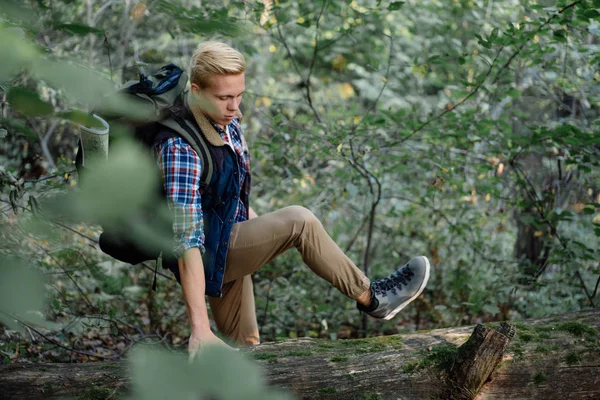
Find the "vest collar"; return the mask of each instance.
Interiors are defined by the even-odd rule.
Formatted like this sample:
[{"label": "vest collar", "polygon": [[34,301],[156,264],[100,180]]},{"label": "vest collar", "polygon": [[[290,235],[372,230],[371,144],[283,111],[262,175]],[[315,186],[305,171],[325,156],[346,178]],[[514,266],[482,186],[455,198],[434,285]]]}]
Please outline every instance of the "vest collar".
[{"label": "vest collar", "polygon": [[[196,107],[191,107],[191,98],[192,94],[191,91],[188,91],[187,96],[184,96],[185,104],[192,114],[203,134],[209,143],[215,146],[225,146],[226,144],[219,134],[216,129],[208,118]],[[239,111],[235,114],[237,118],[241,119],[242,115]]]}]

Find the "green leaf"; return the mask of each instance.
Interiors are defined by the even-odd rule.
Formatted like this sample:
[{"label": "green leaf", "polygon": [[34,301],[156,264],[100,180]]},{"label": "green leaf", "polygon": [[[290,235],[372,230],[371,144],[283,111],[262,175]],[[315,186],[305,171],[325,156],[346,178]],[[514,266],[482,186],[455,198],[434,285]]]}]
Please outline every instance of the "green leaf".
[{"label": "green leaf", "polygon": [[600,15],[600,14],[597,10],[593,9],[589,9],[584,12],[584,14],[587,18],[594,19],[598,19],[598,18]]},{"label": "green leaf", "polygon": [[329,305],[327,304],[322,304],[318,306],[316,310],[317,313],[320,312],[328,311],[329,309]]},{"label": "green leaf", "polygon": [[65,90],[70,100],[80,102],[89,105],[90,108],[101,108],[103,112],[113,112],[119,115],[129,115],[133,118],[140,118],[149,117],[145,113],[146,109],[136,106],[135,102],[129,101],[123,96],[114,96],[115,90],[114,83],[104,75],[78,64],[70,62],[42,60],[32,66],[32,72],[39,78],[44,80],[51,85]]},{"label": "green leaf", "polygon": [[586,207],[584,208],[583,209],[583,213],[587,215],[595,214],[595,212],[594,208]]},{"label": "green leaf", "polygon": [[507,95],[513,98],[517,98],[521,97],[521,93],[516,88],[512,88],[508,91]]},{"label": "green leaf", "polygon": [[481,37],[481,35],[477,34],[474,35],[480,45],[486,48],[490,49],[491,47],[491,43],[490,43]]},{"label": "green leaf", "polygon": [[37,93],[26,88],[18,87],[12,87],[8,93],[7,99],[11,107],[17,111],[27,116],[35,117],[40,116],[45,116],[51,114],[53,111],[53,106],[42,100]]},{"label": "green leaf", "polygon": [[15,75],[24,67],[37,61],[39,53],[38,49],[28,40],[25,37],[23,30],[19,28],[6,28],[0,30],[0,37],[3,37],[0,41],[0,52],[3,56],[0,65],[0,82],[4,82],[9,80]]},{"label": "green leaf", "polygon": [[405,3],[404,1],[394,1],[396,2],[392,2],[388,7],[388,10],[391,11],[399,10]]},{"label": "green leaf", "polygon": [[40,312],[44,307],[44,299],[45,289],[41,274],[31,266],[27,265],[20,259],[13,257],[0,257],[0,322],[11,329],[23,331],[23,327],[15,321],[15,318],[25,322],[39,325],[50,326],[42,317]]},{"label": "green leaf", "polygon": [[36,14],[31,12],[30,8],[26,3],[21,0],[0,0],[0,8],[2,17],[6,18],[11,21],[28,26],[35,23],[37,21]]},{"label": "green leaf", "polygon": [[428,63],[433,64],[441,64],[442,62],[441,56],[439,55],[432,55],[427,61]]},{"label": "green leaf", "polygon": [[567,42],[566,35],[565,31],[561,30],[557,30],[553,32],[553,38],[558,42]]},{"label": "green leaf", "polygon": [[[133,399],[156,400],[168,398],[176,399],[201,398],[206,398],[260,400],[291,400],[290,396],[277,389],[272,389],[268,387],[263,376],[263,372],[258,364],[241,354],[225,348],[216,346],[209,346],[203,348],[200,354],[190,363],[186,355],[157,350],[134,349],[129,360],[132,367],[132,383],[134,395]],[[227,370],[227,374],[222,373]],[[230,384],[235,381],[235,385]]]},{"label": "green leaf", "polygon": [[[156,168],[149,152],[138,143],[129,141],[125,138],[121,138],[110,147],[110,162],[106,162],[102,154],[90,156],[85,162],[86,171],[80,178],[81,182],[80,191],[44,199],[41,207],[47,216],[59,217],[76,221],[85,221],[98,222],[107,228],[130,230],[141,246],[155,246],[161,248],[172,242],[172,233],[155,228],[168,220],[170,214],[166,202],[160,199],[156,191],[160,179],[154,172]],[[143,217],[141,210],[152,210],[152,218]],[[115,124],[112,125],[111,132],[115,131]],[[84,146],[88,138],[83,137]]]},{"label": "green leaf", "polygon": [[74,34],[74,35],[85,36],[89,34],[104,34],[104,30],[92,27],[87,25],[74,23],[75,24],[60,24],[54,27],[55,29],[60,30]]}]

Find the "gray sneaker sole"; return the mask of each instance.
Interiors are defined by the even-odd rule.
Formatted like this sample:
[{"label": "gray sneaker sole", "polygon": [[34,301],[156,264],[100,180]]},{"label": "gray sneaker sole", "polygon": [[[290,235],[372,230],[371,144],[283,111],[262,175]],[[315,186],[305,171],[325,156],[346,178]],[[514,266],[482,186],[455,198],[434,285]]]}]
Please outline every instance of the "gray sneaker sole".
[{"label": "gray sneaker sole", "polygon": [[389,320],[395,317],[395,315],[411,302],[417,298],[422,292],[426,286],[430,275],[430,264],[428,258],[423,256],[419,256],[425,261],[426,267],[426,271],[424,279],[421,285],[415,295],[410,298],[406,301],[402,303],[388,315],[382,318],[385,320]]}]

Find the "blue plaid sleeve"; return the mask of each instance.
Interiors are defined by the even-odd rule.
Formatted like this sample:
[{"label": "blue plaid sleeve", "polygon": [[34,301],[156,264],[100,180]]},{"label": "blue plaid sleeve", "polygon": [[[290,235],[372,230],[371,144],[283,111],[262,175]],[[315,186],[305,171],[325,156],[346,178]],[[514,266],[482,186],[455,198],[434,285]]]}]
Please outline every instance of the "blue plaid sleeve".
[{"label": "blue plaid sleeve", "polygon": [[156,146],[157,162],[160,169],[169,206],[174,214],[173,230],[174,234],[173,252],[177,258],[181,258],[186,250],[197,246],[203,255],[204,249],[204,228],[200,194],[201,169],[202,165],[201,160],[195,151],[182,139],[175,136]]}]

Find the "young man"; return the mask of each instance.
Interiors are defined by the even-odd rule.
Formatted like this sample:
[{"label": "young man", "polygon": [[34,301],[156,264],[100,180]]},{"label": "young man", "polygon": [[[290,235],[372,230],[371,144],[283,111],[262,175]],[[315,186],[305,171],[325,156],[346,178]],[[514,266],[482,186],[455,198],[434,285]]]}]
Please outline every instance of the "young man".
[{"label": "young man", "polygon": [[191,325],[189,349],[192,356],[202,344],[222,343],[210,330],[205,297],[207,293],[216,325],[222,334],[241,345],[254,345],[259,343],[251,274],[281,253],[293,247],[297,248],[307,266],[350,298],[356,300],[358,308],[376,318],[390,319],[423,291],[429,277],[430,267],[426,257],[416,257],[385,279],[371,282],[340,249],[328,235],[319,220],[307,208],[292,206],[258,217],[250,206],[249,199],[251,176],[249,151],[240,124],[239,108],[245,88],[245,59],[238,51],[221,42],[206,42],[199,45],[192,58],[190,75],[191,87],[185,101],[186,118],[196,122],[203,132],[214,160],[214,170],[210,185],[200,194],[202,163],[197,153],[180,137],[166,134],[167,139],[157,143],[155,148],[169,204],[174,212],[174,253],[178,264],[169,266],[181,283]]}]

